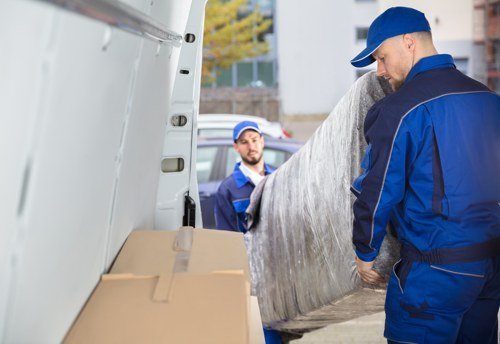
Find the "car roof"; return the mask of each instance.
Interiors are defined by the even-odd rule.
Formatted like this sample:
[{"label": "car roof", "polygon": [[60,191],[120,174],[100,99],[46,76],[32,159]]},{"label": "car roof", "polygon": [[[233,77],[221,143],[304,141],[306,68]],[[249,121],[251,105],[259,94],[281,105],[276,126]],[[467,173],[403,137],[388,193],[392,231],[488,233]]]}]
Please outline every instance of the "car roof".
[{"label": "car roof", "polygon": [[[285,133],[283,132],[282,125],[278,122],[271,122],[264,118],[255,116],[232,114],[201,114],[198,118],[198,131],[200,136],[207,137],[212,136],[206,132],[213,130],[228,130],[227,136],[232,138],[232,130],[236,124],[242,121],[253,121],[258,124],[261,131],[269,136],[278,138],[285,137]],[[217,137],[222,133],[216,133]]]},{"label": "car roof", "polygon": [[[278,139],[271,137],[265,136],[265,146],[269,148],[278,148],[292,153],[297,151],[301,147],[303,146],[304,142],[296,140],[290,139]],[[231,138],[198,138],[198,147],[215,146],[224,146],[222,145],[232,146],[234,142]]]},{"label": "car roof", "polygon": [[246,120],[253,121],[259,124],[269,124],[273,123],[262,117],[248,115],[234,114],[200,114],[198,118],[198,122],[222,122],[226,123],[228,122],[237,123]]}]

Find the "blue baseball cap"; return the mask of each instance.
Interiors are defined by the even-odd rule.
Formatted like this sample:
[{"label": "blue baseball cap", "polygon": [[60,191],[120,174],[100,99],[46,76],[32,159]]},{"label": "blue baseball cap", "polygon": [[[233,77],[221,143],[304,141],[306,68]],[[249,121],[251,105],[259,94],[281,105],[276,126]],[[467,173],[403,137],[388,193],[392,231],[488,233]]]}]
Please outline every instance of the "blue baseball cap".
[{"label": "blue baseball cap", "polygon": [[253,130],[260,134],[261,134],[261,131],[256,123],[252,121],[243,121],[241,122],[240,122],[234,127],[233,132],[233,138],[234,142],[236,142],[243,132],[247,130]]},{"label": "blue baseball cap", "polygon": [[367,47],[349,62],[355,67],[364,67],[376,61],[372,55],[386,39],[407,33],[418,32],[424,32],[431,31],[429,23],[425,17],[424,13],[414,9],[406,7],[393,7],[388,9],[376,18],[370,26],[368,31],[367,42]]}]

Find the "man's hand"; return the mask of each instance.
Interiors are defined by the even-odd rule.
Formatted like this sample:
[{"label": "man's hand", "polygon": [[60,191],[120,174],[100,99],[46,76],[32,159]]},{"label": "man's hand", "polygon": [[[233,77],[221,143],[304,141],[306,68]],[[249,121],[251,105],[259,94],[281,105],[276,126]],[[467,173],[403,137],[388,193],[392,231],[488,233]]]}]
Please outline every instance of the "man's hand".
[{"label": "man's hand", "polygon": [[355,261],[357,266],[357,271],[362,280],[368,283],[373,284],[382,284],[386,282],[384,278],[377,272],[373,270],[373,266],[374,262],[365,262],[361,260],[357,257],[355,257]]}]

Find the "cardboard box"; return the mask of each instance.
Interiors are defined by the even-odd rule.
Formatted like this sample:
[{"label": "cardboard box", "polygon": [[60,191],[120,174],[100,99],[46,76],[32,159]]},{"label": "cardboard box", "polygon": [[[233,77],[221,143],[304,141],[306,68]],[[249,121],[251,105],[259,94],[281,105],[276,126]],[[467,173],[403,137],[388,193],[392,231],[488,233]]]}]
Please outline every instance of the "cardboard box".
[{"label": "cardboard box", "polygon": [[242,270],[246,279],[250,282],[248,260],[242,234],[228,231],[197,229],[186,227],[176,231],[135,231],[130,234],[113,265],[110,271],[111,274],[122,273],[132,273],[138,275],[149,275],[170,274],[175,270],[179,272],[186,271],[194,273],[205,273],[220,270]]},{"label": "cardboard box", "polygon": [[187,228],[176,231],[138,231],[131,233],[108,275],[104,276],[65,339],[66,343],[255,343],[264,343],[263,331],[256,297],[250,297],[248,263],[242,235],[238,233]]}]

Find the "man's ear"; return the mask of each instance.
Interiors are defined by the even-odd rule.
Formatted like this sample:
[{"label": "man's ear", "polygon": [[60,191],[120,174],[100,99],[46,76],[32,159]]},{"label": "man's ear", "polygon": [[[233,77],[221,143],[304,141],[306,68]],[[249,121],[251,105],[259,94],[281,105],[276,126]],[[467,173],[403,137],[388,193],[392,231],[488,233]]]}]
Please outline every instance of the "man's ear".
[{"label": "man's ear", "polygon": [[236,152],[239,152],[238,147],[239,146],[235,143],[233,143],[233,147]]},{"label": "man's ear", "polygon": [[411,34],[405,34],[403,36],[405,47],[413,51],[414,50],[416,45],[416,41],[415,37]]}]

